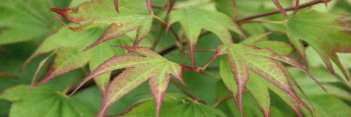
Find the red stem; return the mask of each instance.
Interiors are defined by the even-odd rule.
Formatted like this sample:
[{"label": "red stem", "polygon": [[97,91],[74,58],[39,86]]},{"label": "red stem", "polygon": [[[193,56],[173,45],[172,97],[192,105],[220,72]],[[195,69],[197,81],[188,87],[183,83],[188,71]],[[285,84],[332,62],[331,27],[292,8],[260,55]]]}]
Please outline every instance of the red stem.
[{"label": "red stem", "polygon": [[152,6],[152,0],[146,0],[146,2],[149,14],[152,15],[153,15]]},{"label": "red stem", "polygon": [[116,12],[119,13],[118,0],[114,0],[114,4]]}]

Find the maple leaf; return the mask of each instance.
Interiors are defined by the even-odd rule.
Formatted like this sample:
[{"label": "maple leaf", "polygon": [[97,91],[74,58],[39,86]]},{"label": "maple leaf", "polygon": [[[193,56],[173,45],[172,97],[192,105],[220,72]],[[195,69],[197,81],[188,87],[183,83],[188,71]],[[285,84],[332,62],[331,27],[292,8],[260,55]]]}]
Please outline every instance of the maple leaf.
[{"label": "maple leaf", "polygon": [[0,99],[10,101],[12,102],[11,109],[9,113],[12,117],[50,117],[89,117],[93,116],[96,112],[94,108],[84,103],[79,100],[72,98],[66,96],[62,93],[46,86],[36,87],[30,90],[30,86],[26,85],[18,85],[9,88],[3,91],[0,95]]},{"label": "maple leaf", "polygon": [[188,8],[173,11],[170,16],[170,19],[169,26],[177,22],[181,24],[186,36],[187,36],[189,45],[190,57],[192,60],[192,65],[194,66],[195,65],[194,56],[193,58],[194,46],[196,45],[197,41],[202,29],[208,30],[208,31],[212,32],[218,36],[222,43],[233,43],[231,35],[229,31],[233,31],[239,34],[239,35],[243,35],[243,34],[239,29],[237,25],[233,23],[229,17],[219,12],[211,11],[206,10],[192,7]]},{"label": "maple leaf", "polygon": [[[165,97],[164,102],[163,100],[164,106],[162,107],[163,111],[160,114],[161,117],[228,117],[222,111],[213,107],[212,106],[203,104],[186,96],[177,94],[168,94]],[[155,117],[155,114],[149,112],[154,110],[156,109],[150,106],[154,105],[154,101],[150,99],[145,100],[147,101],[142,102],[135,107],[134,106],[131,110],[127,110],[124,114],[120,114],[117,116],[130,117]]]},{"label": "maple leaf", "polygon": [[[56,33],[47,38],[32,55],[24,64],[24,66],[29,62],[35,57],[41,54],[48,53],[53,51],[51,55],[50,55],[40,63],[34,76],[32,83],[33,86],[38,86],[44,84],[58,76],[76,69],[81,68],[88,64],[91,70],[95,69],[97,66],[115,55],[119,55],[124,54],[123,50],[119,48],[112,48],[109,46],[116,44],[121,44],[120,40],[113,40],[99,45],[94,48],[90,49],[89,51],[83,52],[82,51],[85,47],[94,41],[103,32],[103,28],[95,28],[78,32],[74,32],[65,27],[63,27]],[[110,76],[109,72],[94,79],[97,85],[102,92],[106,89],[109,82]],[[48,73],[38,82],[35,82],[38,74],[42,67],[52,55],[55,55],[54,59],[50,66]]]},{"label": "maple leaf", "polygon": [[[242,96],[249,77],[249,72],[253,72],[257,74],[263,78],[268,81],[281,90],[293,99],[299,104],[310,110],[308,106],[300,99],[295,91],[292,86],[289,80],[289,74],[280,61],[284,62],[298,68],[304,72],[308,75],[324,89],[307,71],[307,70],[296,61],[286,56],[279,55],[270,49],[263,49],[247,44],[252,44],[251,41],[244,41],[240,44],[228,44],[222,45],[219,49],[219,55],[227,55],[228,63],[230,67],[231,73],[232,71],[235,82],[232,80],[224,79],[225,84],[234,94],[236,102],[242,114],[244,114],[242,108]],[[267,111],[265,111],[265,115],[267,115]],[[301,115],[301,113],[298,114]]]},{"label": "maple leaf", "polygon": [[[105,41],[113,39],[118,37],[128,32],[132,31],[137,30],[137,34],[135,42],[137,43],[147,35],[151,28],[152,24],[152,16],[148,14],[148,11],[145,4],[145,0],[132,0],[134,1],[126,0],[113,1],[111,0],[94,0],[86,2],[81,4],[76,8],[60,9],[52,8],[52,10],[71,22],[82,25],[79,27],[70,27],[70,29],[78,31],[97,26],[101,25],[105,26],[106,25],[110,25],[105,31],[99,38],[98,40],[86,48],[85,51]],[[116,7],[115,3],[118,3],[118,7]]]},{"label": "maple leaf", "polygon": [[339,26],[337,20],[337,16],[332,15],[327,13],[321,13],[314,11],[301,11],[295,16],[289,18],[287,24],[287,32],[293,45],[296,47],[299,53],[306,62],[306,57],[305,50],[301,41],[302,40],[306,42],[310,45],[319,53],[328,69],[333,73],[335,73],[334,69],[332,65],[332,62],[336,64],[337,66],[342,72],[345,78],[349,79],[349,75],[347,71],[341,63],[336,53],[351,53],[351,35],[348,33],[342,31],[343,27]]},{"label": "maple leaf", "polygon": [[150,50],[146,48],[140,47],[125,47],[117,46],[126,49],[131,52],[134,52],[145,57],[130,55],[126,55],[116,56],[108,60],[103,63],[92,72],[76,89],[72,94],[76,91],[85,83],[93,78],[105,73],[110,72],[117,69],[126,69],[116,77],[110,84],[108,88],[104,93],[103,100],[98,117],[103,117],[108,109],[114,102],[118,101],[121,97],[130,92],[142,83],[149,80],[149,85],[153,96],[156,103],[156,113],[157,117],[159,113],[161,104],[165,94],[170,78],[170,74],[183,83],[181,76],[181,66],[175,63],[169,61],[164,58],[157,53]]},{"label": "maple leaf", "polygon": [[[284,15],[284,17],[288,17],[288,15],[285,9],[283,7],[278,0],[272,0],[276,7],[282,12],[282,14]],[[296,9],[296,8],[295,9]],[[296,11],[296,10],[295,11]]]},{"label": "maple leaf", "polygon": [[[270,97],[269,90],[271,90],[281,97],[300,117],[301,115],[300,103],[277,87],[273,85],[260,76],[255,73],[251,72],[249,72],[249,78],[246,85],[247,89],[252,95],[256,100],[256,101],[260,107],[262,113],[264,117],[270,117],[271,109],[271,102]],[[228,63],[228,58],[224,56],[221,60],[220,67],[220,74],[222,79],[227,87],[233,94],[237,94],[237,83],[233,78],[234,76]]]},{"label": "maple leaf", "polygon": [[61,25],[57,22],[53,21],[55,14],[47,10],[51,7],[54,7],[55,4],[52,4],[53,0],[42,1],[34,0],[15,0],[17,1],[9,0],[1,0],[0,9],[0,45],[2,45],[20,42],[38,39],[44,36],[49,33],[58,26]]}]

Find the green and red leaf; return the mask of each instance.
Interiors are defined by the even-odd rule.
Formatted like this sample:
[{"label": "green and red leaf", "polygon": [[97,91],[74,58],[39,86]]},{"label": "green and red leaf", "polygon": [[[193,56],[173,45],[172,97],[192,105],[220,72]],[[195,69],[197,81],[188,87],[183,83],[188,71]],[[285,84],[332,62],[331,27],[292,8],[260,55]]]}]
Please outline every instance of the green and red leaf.
[{"label": "green and red leaf", "polygon": [[[81,52],[86,46],[95,41],[103,31],[103,28],[96,28],[78,32],[74,32],[64,27],[57,32],[46,39],[39,47],[29,59],[25,62],[24,66],[34,58],[39,55],[47,53],[53,51],[50,56],[55,55],[52,63],[50,66],[49,71],[43,79],[39,83],[35,83],[36,78],[42,67],[46,62],[48,58],[44,59],[39,65],[37,70],[34,76],[32,84],[36,86],[43,84],[56,77],[63,74],[79,68],[83,68],[87,64],[89,64],[89,68],[92,70],[96,68],[100,64],[107,60],[115,55],[119,55],[124,54],[123,50],[119,48],[111,48],[111,44],[121,44],[120,40],[115,40],[101,44],[90,50],[85,52]],[[110,76],[110,72],[100,76],[94,79],[97,85],[102,92],[106,89],[109,82]]]},{"label": "green and red leaf", "polygon": [[168,85],[170,79],[170,75],[172,75],[177,79],[182,82],[181,77],[181,66],[175,63],[169,61],[164,58],[157,53],[146,48],[140,47],[126,47],[118,46],[120,47],[128,50],[128,51],[136,53],[143,56],[128,55],[116,56],[108,60],[103,63],[92,72],[76,89],[72,94],[78,89],[85,83],[95,77],[105,73],[110,72],[117,69],[126,69],[120,74],[112,81],[104,94],[103,103],[100,108],[100,113],[99,111],[98,117],[103,117],[108,109],[113,103],[117,101],[123,96],[128,93],[147,80],[149,81],[150,88],[156,103],[156,115],[158,115],[162,101]]},{"label": "green and red leaf", "polygon": [[[37,86],[41,85],[58,76],[67,72],[80,68],[84,66],[88,63],[87,54],[88,53],[80,53],[82,52],[78,49],[74,48],[65,48],[67,49],[63,49],[57,50],[56,55],[56,57],[50,66],[49,70],[45,77],[39,82],[31,85],[36,86]],[[35,75],[33,79],[36,79],[36,75]],[[46,60],[47,59],[43,60],[46,61]]]},{"label": "green and red leaf", "polygon": [[[224,14],[217,12],[216,12],[192,7],[178,10],[174,10],[170,15],[170,19],[169,26],[177,22],[179,22],[181,25],[186,36],[188,40],[189,45],[190,57],[192,60],[192,64],[194,68],[195,63],[193,55],[194,49],[202,29],[207,30],[216,34],[222,43],[233,43],[232,38],[229,31],[231,31],[235,32],[240,35],[243,36],[243,34],[239,29],[238,25],[232,22],[232,21],[229,17]],[[222,22],[218,22],[219,19]]]},{"label": "green and red leaf", "polygon": [[[140,41],[142,39],[147,35],[150,30],[152,22],[152,16],[148,15],[148,10],[151,14],[152,8],[150,11],[151,5],[151,0],[136,0],[131,1],[127,0],[113,0],[115,1],[107,0],[91,0],[93,1],[88,1],[81,4],[75,8],[61,9],[52,8],[51,10],[55,12],[71,22],[82,25],[78,29],[73,27],[70,29],[76,29],[76,30],[89,28],[99,26],[99,25],[104,26],[108,25],[110,27],[106,29],[105,34],[102,34],[98,40],[94,43],[85,49],[85,51],[105,41],[116,38],[128,32],[137,30],[141,30],[136,39],[136,40]],[[147,5],[147,9],[146,7],[145,3]]]},{"label": "green and red leaf", "polygon": [[[289,80],[290,75],[285,68],[280,62],[286,63],[296,67],[307,74],[312,79],[319,84],[322,89],[324,89],[319,83],[319,82],[312,77],[307,70],[296,61],[286,56],[280,55],[269,49],[264,49],[258,48],[254,46],[243,44],[227,44],[219,48],[219,55],[226,55],[227,63],[229,66],[233,75],[234,80],[229,80],[228,75],[225,75],[224,83],[234,95],[237,104],[242,114],[244,114],[242,107],[242,95],[245,89],[248,80],[250,76],[249,72],[253,72],[268,81],[298,103],[294,105],[301,105],[310,110],[308,106],[300,99],[295,91],[292,86]],[[265,117],[269,113],[269,109],[263,107]],[[296,111],[298,115],[302,115],[298,108],[293,109]],[[264,103],[260,106],[267,105],[267,103]]]}]

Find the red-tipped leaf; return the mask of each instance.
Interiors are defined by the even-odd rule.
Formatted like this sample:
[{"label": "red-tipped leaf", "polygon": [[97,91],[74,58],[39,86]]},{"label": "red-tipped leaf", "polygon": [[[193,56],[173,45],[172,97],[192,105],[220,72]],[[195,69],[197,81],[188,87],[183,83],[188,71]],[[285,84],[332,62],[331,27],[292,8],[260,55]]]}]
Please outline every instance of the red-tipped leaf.
[{"label": "red-tipped leaf", "polygon": [[[290,77],[288,73],[284,67],[280,62],[285,62],[294,66],[309,74],[304,68],[297,64],[297,62],[290,59],[288,57],[282,56],[269,49],[262,49],[252,46],[244,44],[228,44],[222,46],[219,50],[219,55],[227,55],[228,63],[233,74],[233,77],[236,84],[233,87],[233,80],[224,79],[224,82],[229,89],[234,92],[234,96],[240,109],[243,115],[242,106],[242,95],[249,77],[249,71],[253,72],[272,84],[284,93],[297,102],[297,104],[302,106],[309,110],[311,109],[300,99],[290,83],[289,78]],[[299,109],[295,109],[297,114],[301,115]],[[264,111],[266,116],[268,111]]]}]

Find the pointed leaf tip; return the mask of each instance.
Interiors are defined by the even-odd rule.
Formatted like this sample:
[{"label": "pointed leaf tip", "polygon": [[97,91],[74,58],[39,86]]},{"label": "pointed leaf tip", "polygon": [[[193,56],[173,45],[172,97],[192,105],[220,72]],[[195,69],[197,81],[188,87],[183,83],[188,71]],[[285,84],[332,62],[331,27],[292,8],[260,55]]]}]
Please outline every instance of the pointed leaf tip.
[{"label": "pointed leaf tip", "polygon": [[64,17],[65,16],[67,15],[65,13],[71,9],[63,9],[51,8],[50,10]]},{"label": "pointed leaf tip", "polygon": [[85,48],[83,51],[86,51],[106,41],[114,39],[119,37],[128,32],[136,30],[138,28],[137,26],[135,27],[130,28],[126,27],[125,26],[124,24],[120,23],[112,23],[104,32],[97,41]]},{"label": "pointed leaf tip", "polygon": [[117,13],[119,13],[119,11],[118,0],[114,0],[114,6]]},{"label": "pointed leaf tip", "polygon": [[68,20],[74,23],[79,24],[80,24],[80,22],[76,20],[71,17],[70,18],[67,14],[72,12],[72,9],[70,8],[65,9],[51,8],[50,10],[58,14]]},{"label": "pointed leaf tip", "polygon": [[156,113],[156,117],[159,117],[160,110],[162,103],[163,100],[167,89],[168,88],[168,84],[170,80],[170,79],[169,75],[166,75],[165,78],[161,79],[155,78],[151,78],[149,81],[149,86],[151,90],[153,97],[155,101]]},{"label": "pointed leaf tip", "polygon": [[186,85],[181,76],[182,73],[180,72],[182,71],[179,71],[180,73],[177,74],[173,73],[172,74],[174,77],[176,79],[182,83],[184,85]]}]

